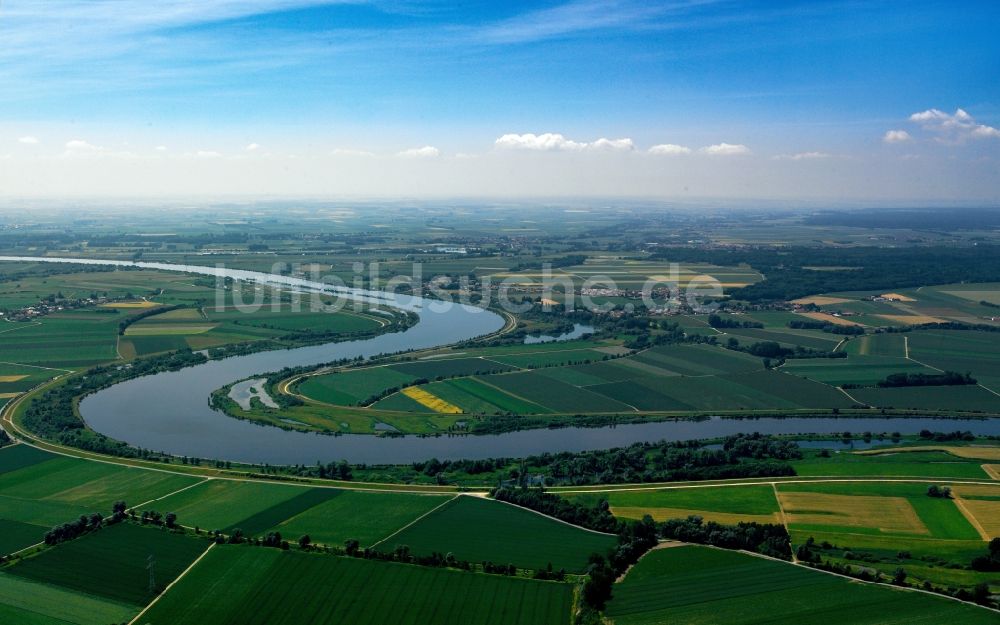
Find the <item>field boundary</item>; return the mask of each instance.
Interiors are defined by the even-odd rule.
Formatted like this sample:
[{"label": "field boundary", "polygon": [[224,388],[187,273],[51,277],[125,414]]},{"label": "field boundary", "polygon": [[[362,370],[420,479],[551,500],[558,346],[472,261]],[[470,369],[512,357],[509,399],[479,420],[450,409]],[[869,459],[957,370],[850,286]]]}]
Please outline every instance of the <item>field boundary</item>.
[{"label": "field boundary", "polygon": [[[772,490],[779,509],[779,512],[782,523],[787,533],[789,524],[786,512],[785,512],[783,504],[775,482],[771,482]],[[793,561],[795,557],[793,553]]]},{"label": "field boundary", "polygon": [[[743,550],[735,550],[740,553],[759,558],[769,560],[826,574],[858,583],[872,585],[894,590],[922,593],[930,596],[958,602],[1000,614],[1000,610],[950,596],[933,592],[910,586],[899,586],[891,584],[863,580],[851,576],[838,573],[765,555],[760,553]],[[700,545],[689,543],[696,546],[702,546],[722,551],[733,551],[710,545]]]},{"label": "field boundary", "polygon": [[212,480],[216,478],[205,477],[194,483],[167,494],[130,507],[131,508],[139,508],[153,503],[193,488]]},{"label": "field boundary", "polygon": [[990,541],[991,537],[975,516],[966,506],[962,497],[953,491],[951,495],[952,499],[956,506],[966,519],[980,535],[984,542]]},{"label": "field boundary", "polygon": [[[533,513],[537,515],[577,529],[596,534],[606,536],[617,536],[614,534],[595,530],[571,523],[543,513],[533,509],[529,508],[510,502],[493,499],[488,499]],[[475,495],[471,495],[465,494],[469,496],[477,496]]]},{"label": "field boundary", "polygon": [[197,558],[169,584],[148,604],[132,619],[128,623],[128,625],[135,625],[139,619],[163,597],[168,593],[170,589],[191,571],[217,544],[213,541],[201,555]]},{"label": "field boundary", "polygon": [[443,507],[457,500],[461,494],[458,494],[448,499],[432,509],[426,512],[410,522],[390,534],[384,538],[372,544],[370,548],[374,549],[377,546],[407,529]]},{"label": "field boundary", "polygon": [[[625,485],[621,488],[615,488],[611,485],[604,485],[589,489],[561,489],[548,491],[555,494],[570,493],[575,494],[661,490],[697,488],[756,486],[772,484],[848,483],[864,482],[917,483],[942,482],[942,477],[910,477],[898,478],[864,477],[848,478],[829,476],[816,476],[816,479],[804,479],[773,481],[762,481],[728,482],[701,484],[697,483],[686,483],[682,484],[660,483],[656,485],[640,486]],[[996,482],[977,480],[950,479],[945,481],[950,484],[962,484],[996,486]]]}]

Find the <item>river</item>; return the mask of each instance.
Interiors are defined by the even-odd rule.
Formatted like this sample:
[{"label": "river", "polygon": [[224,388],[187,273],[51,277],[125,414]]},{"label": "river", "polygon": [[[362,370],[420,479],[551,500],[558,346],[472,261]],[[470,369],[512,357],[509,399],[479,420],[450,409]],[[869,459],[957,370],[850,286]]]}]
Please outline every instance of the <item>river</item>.
[{"label": "river", "polygon": [[354,463],[383,464],[409,463],[436,457],[440,459],[511,457],[548,452],[600,449],[643,441],[705,438],[752,431],[775,434],[833,433],[866,431],[914,433],[920,430],[969,430],[978,434],[1000,434],[1000,419],[970,420],[922,418],[783,418],[686,420],[601,427],[530,430],[485,436],[383,437],[368,435],[326,435],[287,430],[234,419],[208,407],[211,391],[243,378],[288,367],[320,364],[344,358],[364,357],[449,344],[495,332],[504,326],[500,315],[475,307],[434,301],[406,295],[341,288],[297,278],[243,270],[160,263],[60,258],[0,257],[0,261],[32,261],[127,266],[256,281],[263,284],[343,295],[413,311],[420,322],[403,332],[384,334],[368,339],[265,352],[216,360],[178,371],[161,373],[120,383],[85,398],[80,405],[81,414],[91,429],[140,447],[181,456],[270,464],[310,464],[342,460]]}]

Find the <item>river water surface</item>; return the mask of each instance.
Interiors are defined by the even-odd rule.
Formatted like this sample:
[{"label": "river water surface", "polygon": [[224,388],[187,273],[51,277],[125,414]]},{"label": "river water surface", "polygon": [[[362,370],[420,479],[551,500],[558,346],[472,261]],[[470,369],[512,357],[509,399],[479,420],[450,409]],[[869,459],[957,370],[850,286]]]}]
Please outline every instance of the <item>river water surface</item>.
[{"label": "river water surface", "polygon": [[784,434],[859,432],[865,431],[915,433],[921,430],[969,430],[977,434],[1000,434],[1000,419],[971,420],[922,418],[780,418],[687,420],[602,427],[531,430],[486,436],[386,437],[367,435],[326,435],[285,430],[234,419],[208,407],[210,392],[243,378],[288,367],[315,365],[345,358],[363,357],[445,345],[495,332],[504,326],[502,317],[476,307],[432,301],[406,295],[339,288],[302,279],[243,270],[158,263],[80,259],[0,256],[0,261],[35,261],[127,266],[224,277],[298,289],[345,295],[414,312],[420,322],[403,332],[384,334],[368,339],[257,353],[216,360],[178,371],[160,373],[120,383],[85,398],[79,406],[84,420],[96,431],[140,447],[182,456],[271,464],[306,464],[344,460],[354,463],[384,464],[407,463],[436,457],[440,459],[515,457],[546,452],[578,451],[619,446],[642,441],[706,438],[745,432]]}]

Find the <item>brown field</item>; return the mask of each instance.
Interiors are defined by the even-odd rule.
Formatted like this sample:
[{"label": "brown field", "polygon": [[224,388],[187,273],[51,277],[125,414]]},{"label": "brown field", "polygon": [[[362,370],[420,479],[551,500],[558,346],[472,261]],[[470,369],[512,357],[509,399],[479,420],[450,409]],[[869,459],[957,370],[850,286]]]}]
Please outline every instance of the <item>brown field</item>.
[{"label": "brown field", "polygon": [[835,526],[876,528],[884,532],[891,532],[928,535],[929,531],[920,519],[907,499],[899,497],[841,495],[801,492],[781,492],[779,489],[778,496],[789,524],[831,525]]},{"label": "brown field", "polygon": [[184,323],[172,324],[160,323],[158,324],[136,324],[128,327],[125,331],[125,336],[179,336],[201,334],[212,330],[217,327],[217,324],[182,324]]},{"label": "brown field", "polygon": [[807,313],[797,313],[803,316],[816,320],[827,322],[835,325],[854,326],[863,326],[863,324],[842,317],[838,317],[828,313],[818,312],[809,312]]},{"label": "brown field", "polygon": [[604,346],[600,347],[594,348],[597,352],[606,353],[612,355],[624,355],[629,353],[632,351],[630,349],[623,346]]},{"label": "brown field", "polygon": [[839,304],[852,301],[852,300],[844,298],[816,295],[818,296],[809,296],[791,300],[791,303],[803,305],[811,303],[818,306]]},{"label": "brown field", "polygon": [[996,485],[974,484],[960,484],[950,484],[954,492],[960,496],[965,497],[995,497],[1000,498],[1000,484]]},{"label": "brown field", "polygon": [[701,516],[707,521],[713,521],[725,524],[736,524],[740,522],[752,522],[781,524],[780,512],[769,515],[750,515],[676,508],[656,507],[651,508],[641,507],[620,507],[614,506],[609,509],[615,517],[640,520],[648,513],[657,523],[670,519],[685,518],[691,515]]},{"label": "brown field", "polygon": [[903,325],[915,325],[933,323],[944,323],[947,321],[943,318],[926,315],[889,315],[881,314],[877,316],[895,323]]},{"label": "brown field", "polygon": [[1000,446],[987,446],[972,445],[968,446],[921,446],[892,448],[858,451],[852,453],[860,455],[876,455],[890,453],[923,452],[928,451],[942,451],[961,458],[995,460],[1000,460]]},{"label": "brown field", "polygon": [[118,302],[102,304],[101,307],[109,308],[130,309],[140,309],[156,307],[162,305],[158,303],[144,300],[145,301],[127,302]]},{"label": "brown field", "polygon": [[913,302],[918,301],[911,297],[897,293],[887,293],[880,296],[884,298],[892,299],[904,302]]},{"label": "brown field", "polygon": [[0,393],[0,399],[10,399],[18,396],[20,394],[18,393]]},{"label": "brown field", "polygon": [[16,382],[25,378],[29,376],[26,375],[8,375],[4,376],[0,376],[0,383],[9,383]]},{"label": "brown field", "polygon": [[155,319],[160,320],[168,319],[179,320],[203,319],[200,310],[193,308],[180,308],[156,315]]},{"label": "brown field", "polygon": [[968,499],[955,498],[955,502],[959,510],[963,512],[972,525],[979,531],[984,540],[990,540],[995,537],[1000,537],[1000,500]]},{"label": "brown field", "polygon": [[981,466],[985,472],[994,480],[1000,480],[1000,465],[994,464],[985,464]]}]

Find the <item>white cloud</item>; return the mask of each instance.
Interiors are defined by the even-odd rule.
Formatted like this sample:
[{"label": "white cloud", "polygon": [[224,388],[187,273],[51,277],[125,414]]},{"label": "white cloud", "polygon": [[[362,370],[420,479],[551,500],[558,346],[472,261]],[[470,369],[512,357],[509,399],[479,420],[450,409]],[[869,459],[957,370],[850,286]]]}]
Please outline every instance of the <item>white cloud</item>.
[{"label": "white cloud", "polygon": [[522,134],[508,133],[495,140],[495,147],[505,149],[540,151],[583,151],[587,150],[610,151],[631,151],[635,149],[634,142],[629,138],[612,139],[600,138],[592,142],[580,142],[569,139],[558,133],[546,133],[538,134],[528,133]]},{"label": "white cloud", "polygon": [[997,128],[984,125],[979,125],[971,131],[974,138],[1000,138],[1000,132]]},{"label": "white cloud", "polygon": [[154,147],[155,151],[160,152],[165,152],[169,149],[166,146],[162,145]]},{"label": "white cloud", "polygon": [[718,144],[702,147],[699,151],[705,154],[715,156],[728,156],[745,155],[750,154],[750,150],[747,146],[740,144],[731,144],[723,142]]},{"label": "white cloud", "polygon": [[215,158],[219,158],[223,155],[216,151],[200,150],[195,153],[195,156],[198,158],[210,159]]},{"label": "white cloud", "polygon": [[829,158],[833,155],[826,153],[815,151],[806,152],[788,155],[778,155],[772,158],[775,160],[791,160],[795,161],[806,160],[812,160]]},{"label": "white cloud", "polygon": [[692,152],[691,148],[685,146],[673,144],[659,144],[653,146],[648,149],[648,153],[652,155],[666,155],[670,156],[690,154]]},{"label": "white cloud", "polygon": [[251,143],[246,146],[245,146],[244,150],[247,152],[253,152],[257,150],[261,147],[259,144],[255,143]]},{"label": "white cloud", "polygon": [[64,151],[61,156],[65,158],[98,156],[104,154],[104,148],[100,146],[94,145],[82,139],[74,139],[66,142]]},{"label": "white cloud", "polygon": [[934,133],[936,141],[943,143],[958,144],[971,139],[1000,138],[1000,130],[991,126],[980,124],[965,110],[958,108],[952,115],[938,109],[930,109],[913,114],[909,117],[909,121],[918,125],[924,130]]},{"label": "white cloud", "polygon": [[40,143],[39,139],[33,136],[23,136],[18,139],[18,143],[26,145],[36,145]]},{"label": "white cloud", "polygon": [[889,144],[906,142],[912,140],[911,134],[904,130],[888,130],[883,136],[882,141]]},{"label": "white cloud", "polygon": [[397,153],[397,156],[405,158],[435,158],[440,156],[440,150],[430,145],[419,148],[411,148]]},{"label": "white cloud", "polygon": [[589,144],[587,149],[618,151],[631,151],[635,149],[634,142],[629,138],[612,139],[601,138]]}]

